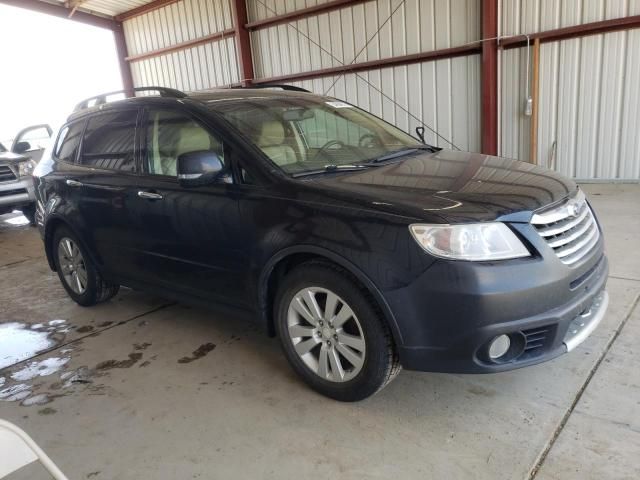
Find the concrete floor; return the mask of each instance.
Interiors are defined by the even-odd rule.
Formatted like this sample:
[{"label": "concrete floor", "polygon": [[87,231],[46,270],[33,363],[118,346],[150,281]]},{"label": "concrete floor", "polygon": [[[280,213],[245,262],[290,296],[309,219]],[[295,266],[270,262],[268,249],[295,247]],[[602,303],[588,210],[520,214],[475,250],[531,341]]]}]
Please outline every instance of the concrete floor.
[{"label": "concrete floor", "polygon": [[[640,478],[640,356],[635,342],[640,336],[640,185],[586,185],[604,226],[611,269],[609,282],[610,310],[598,330],[575,351],[548,363],[513,372],[486,376],[431,374],[404,372],[379,395],[358,404],[340,404],[313,393],[292,374],[276,343],[246,323],[132,291],[124,291],[111,302],[89,309],[80,308],[70,301],[43,258],[41,242],[35,229],[6,222],[20,222],[17,216],[0,216],[0,362],[12,364],[0,372],[0,417],[16,423],[30,434],[71,479],[305,478],[410,478],[563,479]],[[47,342],[56,343],[44,352],[16,363],[15,353],[3,354],[2,335],[47,348]],[[8,478],[48,478],[33,464]]]}]

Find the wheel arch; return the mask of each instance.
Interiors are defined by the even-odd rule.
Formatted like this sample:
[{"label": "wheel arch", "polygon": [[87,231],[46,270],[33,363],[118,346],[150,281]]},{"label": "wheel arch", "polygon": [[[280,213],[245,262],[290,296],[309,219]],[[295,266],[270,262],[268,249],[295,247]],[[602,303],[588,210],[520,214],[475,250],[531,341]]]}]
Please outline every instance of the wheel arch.
[{"label": "wheel arch", "polygon": [[355,278],[371,295],[381,311],[397,345],[403,345],[401,333],[394,315],[381,292],[371,279],[359,268],[347,259],[329,250],[314,246],[297,246],[281,250],[270,259],[261,272],[258,285],[258,296],[260,317],[270,336],[275,336],[275,328],[273,314],[273,302],[279,283],[288,271],[303,263],[314,260],[322,261],[339,266]]},{"label": "wheel arch", "polygon": [[77,230],[66,220],[57,216],[51,218],[46,222],[44,232],[44,244],[46,257],[49,265],[52,271],[56,271],[53,247],[53,239],[56,230],[61,227],[67,228],[76,238],[85,252],[89,255],[91,261],[97,266],[98,264],[92,251],[88,248],[83,238],[78,234]]}]

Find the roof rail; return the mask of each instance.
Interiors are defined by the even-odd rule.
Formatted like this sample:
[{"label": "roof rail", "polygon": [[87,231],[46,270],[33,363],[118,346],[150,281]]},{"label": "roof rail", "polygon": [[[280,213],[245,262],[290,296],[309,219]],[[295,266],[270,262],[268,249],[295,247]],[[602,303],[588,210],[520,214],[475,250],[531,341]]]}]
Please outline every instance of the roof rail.
[{"label": "roof rail", "polygon": [[96,96],[90,97],[78,103],[74,109],[74,112],[89,108],[89,104],[93,99],[95,102],[92,106],[100,105],[107,103],[107,97],[118,94],[123,93],[128,96],[132,90],[134,92],[147,91],[157,91],[161,97],[176,98],[183,98],[187,96],[187,94],[179,90],[171,88],[165,87],[149,86],[151,87],[138,87],[128,90],[124,89],[105,93]]},{"label": "roof rail", "polygon": [[312,93],[312,92],[304,88],[292,85],[282,84],[251,84],[246,87],[241,86],[237,86],[231,87],[236,89],[239,88],[256,89],[279,88],[286,91],[292,91],[308,93]]}]

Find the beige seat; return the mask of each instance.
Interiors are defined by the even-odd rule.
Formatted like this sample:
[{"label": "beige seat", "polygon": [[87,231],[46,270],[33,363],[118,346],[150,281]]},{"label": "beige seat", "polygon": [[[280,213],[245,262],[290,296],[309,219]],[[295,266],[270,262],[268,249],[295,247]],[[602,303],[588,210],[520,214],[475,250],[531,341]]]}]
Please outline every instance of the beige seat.
[{"label": "beige seat", "polygon": [[168,158],[163,158],[161,162],[162,173],[165,175],[177,176],[177,158],[184,153],[206,150],[213,150],[218,151],[212,143],[216,141],[203,129],[196,125],[190,125],[180,128],[177,145],[172,157]]},{"label": "beige seat", "polygon": [[286,138],[285,129],[281,122],[275,120],[264,122],[261,126],[260,134],[256,143],[264,152],[268,156],[279,166],[291,164],[297,162],[295,151],[290,145],[285,144]]}]

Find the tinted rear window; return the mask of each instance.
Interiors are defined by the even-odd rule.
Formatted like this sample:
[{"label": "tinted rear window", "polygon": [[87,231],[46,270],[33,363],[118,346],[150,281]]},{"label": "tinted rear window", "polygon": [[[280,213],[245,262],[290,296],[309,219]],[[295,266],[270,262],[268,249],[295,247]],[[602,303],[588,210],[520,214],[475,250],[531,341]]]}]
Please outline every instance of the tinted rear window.
[{"label": "tinted rear window", "polygon": [[83,142],[81,164],[98,168],[127,171],[135,171],[135,133],[137,110],[127,110],[119,112],[102,114],[89,119]]}]

